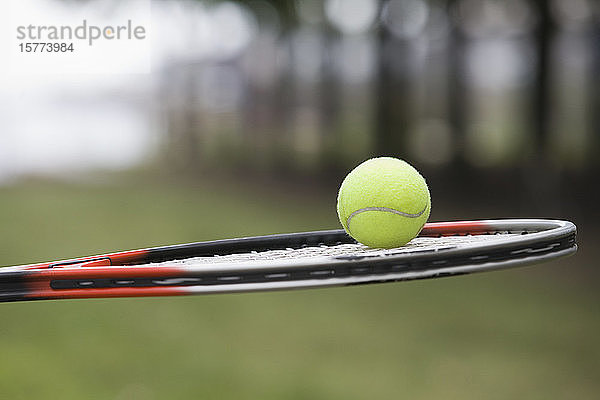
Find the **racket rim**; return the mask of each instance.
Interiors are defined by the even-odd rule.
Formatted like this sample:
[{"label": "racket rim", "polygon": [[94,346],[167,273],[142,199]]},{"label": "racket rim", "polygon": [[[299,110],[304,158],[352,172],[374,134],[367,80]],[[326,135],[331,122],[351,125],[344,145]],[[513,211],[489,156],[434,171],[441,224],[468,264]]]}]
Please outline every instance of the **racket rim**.
[{"label": "racket rim", "polygon": [[[52,270],[61,271],[75,271],[85,269],[97,271],[104,269],[115,270],[121,268],[126,268],[132,271],[150,268],[169,268],[201,273],[213,273],[221,271],[226,267],[228,271],[245,270],[268,270],[297,265],[296,259],[287,259],[273,260],[266,267],[264,260],[229,263],[224,262],[216,264],[205,263],[194,266],[189,266],[178,264],[150,267],[153,261],[131,264],[114,264],[103,266],[82,267],[80,264],[106,259],[128,253],[157,252],[196,246],[217,246],[256,240],[279,240],[287,238],[297,238],[305,236],[320,236],[347,235],[343,229],[328,230],[288,233],[215,240],[146,248],[57,261],[7,267],[0,268],[0,275],[15,271],[39,272]],[[463,226],[471,224],[481,225],[481,233],[486,226],[491,228],[496,225],[517,227],[529,224],[546,227],[547,229],[516,236],[503,237],[499,234],[497,239],[484,243],[479,242],[462,244],[454,248],[443,248],[444,254],[450,256],[462,253],[475,249],[483,251],[498,249],[505,249],[506,243],[512,243],[516,247],[539,242],[542,238],[546,240],[563,238],[576,233],[576,226],[571,221],[544,219],[507,219],[432,222],[425,225],[424,229],[447,229],[453,226]],[[357,261],[372,258],[380,258],[378,254],[371,255],[367,253],[354,256],[331,256],[326,255],[302,258],[306,264],[319,265],[318,261],[328,260],[332,263]],[[440,250],[419,251],[418,249],[412,252],[402,252],[386,254],[387,259],[397,261],[404,259],[418,260],[428,258],[432,253]],[[179,257],[168,261],[174,261],[191,257]],[[464,236],[460,234],[448,236]]]},{"label": "racket rim", "polygon": [[[0,268],[0,302],[35,300],[124,297],[169,296],[192,294],[231,293],[355,285],[424,279],[511,268],[566,256],[577,251],[575,223],[562,220],[532,219],[496,219],[488,220],[434,222],[425,227],[423,236],[441,237],[459,227],[455,236],[466,236],[471,228],[475,228],[476,234],[497,233],[514,233],[509,236],[467,244],[461,242],[447,247],[430,249],[415,247],[414,251],[392,254],[351,252],[347,255],[332,254],[313,257],[271,259],[269,265],[265,265],[266,260],[202,264],[196,266],[172,265],[154,266],[138,262],[141,258],[147,263],[152,254],[171,253],[181,248],[186,255],[196,246],[204,252],[228,244],[234,249],[246,248],[256,242],[264,249],[266,243],[285,244],[285,239],[293,239],[296,246],[300,237],[311,243],[320,238],[330,242],[341,238],[347,243],[356,243],[342,230],[331,230],[282,234],[158,247],[64,260],[64,266],[57,267],[61,262],[40,263],[31,265]],[[108,259],[112,263],[111,257],[134,264],[84,266],[94,260]],[[287,278],[271,280],[267,275],[272,271],[287,274]],[[119,279],[132,280],[122,287]],[[192,283],[168,283],[173,279]],[[528,234],[514,235],[524,231]],[[432,231],[441,235],[431,235]]]}]

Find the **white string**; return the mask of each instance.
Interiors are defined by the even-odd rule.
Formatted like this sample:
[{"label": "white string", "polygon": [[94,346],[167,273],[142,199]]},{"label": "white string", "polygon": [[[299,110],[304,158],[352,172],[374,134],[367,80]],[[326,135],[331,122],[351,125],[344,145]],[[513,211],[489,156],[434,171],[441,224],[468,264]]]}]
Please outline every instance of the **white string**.
[{"label": "white string", "polygon": [[156,263],[144,264],[150,266],[160,266],[167,265],[171,266],[192,264],[196,265],[225,263],[230,264],[241,263],[251,261],[262,261],[288,259],[302,259],[326,256],[330,257],[367,255],[387,255],[428,251],[434,251],[442,249],[464,247],[470,245],[493,241],[504,240],[510,237],[520,235],[506,233],[491,235],[477,235],[438,237],[417,237],[403,247],[390,249],[373,249],[361,244],[355,244],[325,245],[292,249],[293,248],[255,252],[198,257],[193,257]]}]

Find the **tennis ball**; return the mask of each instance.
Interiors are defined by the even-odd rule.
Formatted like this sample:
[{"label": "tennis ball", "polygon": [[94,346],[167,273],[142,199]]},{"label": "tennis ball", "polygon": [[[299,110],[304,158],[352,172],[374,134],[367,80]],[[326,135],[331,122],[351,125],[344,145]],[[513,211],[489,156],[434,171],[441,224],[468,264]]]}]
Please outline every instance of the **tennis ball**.
[{"label": "tennis ball", "polygon": [[337,210],[340,221],[347,233],[358,241],[370,247],[381,248],[390,248],[402,246],[418,235],[429,217],[431,205],[428,187],[424,179],[417,170],[403,160],[389,157],[381,157],[367,160],[358,166],[348,174],[342,183],[337,197]]}]

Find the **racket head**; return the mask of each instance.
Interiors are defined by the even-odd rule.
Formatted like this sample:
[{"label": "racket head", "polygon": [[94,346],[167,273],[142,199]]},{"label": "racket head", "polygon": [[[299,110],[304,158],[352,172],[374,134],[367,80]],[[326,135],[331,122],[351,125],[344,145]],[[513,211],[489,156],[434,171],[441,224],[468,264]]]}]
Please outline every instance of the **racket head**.
[{"label": "racket head", "polygon": [[567,221],[535,219],[494,220],[427,223],[420,235],[407,245],[396,249],[370,249],[357,243],[342,230],[333,230],[230,239],[144,249],[27,266],[9,267],[0,270],[1,299],[5,301],[64,298],[175,295],[278,290],[313,287],[342,286],[433,278],[515,267],[537,263],[574,253],[577,249],[575,225]]}]

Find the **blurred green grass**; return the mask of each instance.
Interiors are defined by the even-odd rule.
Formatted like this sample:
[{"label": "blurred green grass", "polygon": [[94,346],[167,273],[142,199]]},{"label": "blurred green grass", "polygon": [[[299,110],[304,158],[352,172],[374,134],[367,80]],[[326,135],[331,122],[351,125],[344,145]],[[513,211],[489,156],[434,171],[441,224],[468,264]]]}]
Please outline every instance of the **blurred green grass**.
[{"label": "blurred green grass", "polygon": [[[592,285],[564,284],[560,276],[576,274],[583,260],[577,256],[543,266],[447,279],[372,286],[254,294],[219,295],[179,298],[108,299],[0,304],[0,398],[123,399],[206,398],[231,399],[342,399],[391,398],[530,399],[595,398],[600,391],[600,360],[598,304],[599,296]],[[28,182],[0,189],[0,265],[18,264],[158,245],[220,238],[338,227],[334,206],[335,187],[331,193],[209,182],[191,184],[125,181],[103,185],[89,185],[48,182]]]}]

